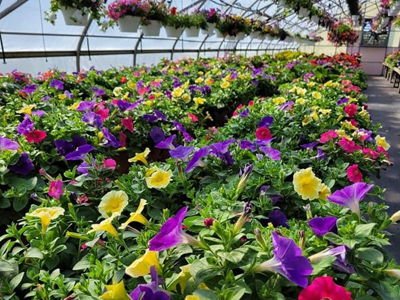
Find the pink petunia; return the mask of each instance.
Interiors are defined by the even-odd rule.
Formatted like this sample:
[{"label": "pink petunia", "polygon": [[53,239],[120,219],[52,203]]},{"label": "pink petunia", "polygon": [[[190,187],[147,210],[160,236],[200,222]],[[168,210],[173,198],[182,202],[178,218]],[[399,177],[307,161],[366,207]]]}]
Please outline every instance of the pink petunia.
[{"label": "pink petunia", "polygon": [[103,168],[106,168],[111,170],[115,170],[116,165],[116,161],[113,159],[103,159]]},{"label": "pink petunia", "polygon": [[133,133],[134,130],[133,119],[132,117],[127,117],[129,118],[122,118],[121,121],[122,126],[126,128],[129,131]]},{"label": "pink petunia", "polygon": [[356,164],[349,166],[347,169],[347,174],[349,181],[354,182],[352,183],[362,182],[363,180],[363,175],[359,169],[357,164]]},{"label": "pink petunia", "polygon": [[341,148],[347,153],[351,153],[362,149],[362,147],[358,145],[353,141],[346,139],[348,138],[343,137],[338,143]]},{"label": "pink petunia", "polygon": [[320,141],[320,143],[325,143],[334,139],[338,137],[338,135],[335,131],[331,130],[332,131],[329,131],[325,133],[321,134]]},{"label": "pink petunia", "polygon": [[347,291],[344,287],[336,284],[335,283],[332,277],[328,276],[320,277],[314,279],[311,285],[301,291],[299,295],[298,300],[319,300],[323,299],[340,300],[352,300],[351,293]]},{"label": "pink petunia", "polygon": [[59,180],[52,180],[50,184],[49,190],[48,192],[49,196],[53,197],[58,200],[59,200],[61,195],[64,193],[63,188],[63,184],[61,179],[57,179]]},{"label": "pink petunia", "polygon": [[106,120],[109,114],[109,109],[98,109],[100,110],[96,110],[95,113],[95,114],[100,115],[100,116],[102,120],[102,121]]},{"label": "pink petunia", "polygon": [[271,139],[272,135],[270,131],[267,127],[259,127],[256,131],[256,133],[255,134],[257,139],[262,140],[266,140]]},{"label": "pink petunia", "polygon": [[366,156],[370,157],[372,159],[376,159],[378,158],[380,154],[376,151],[373,151],[375,150],[368,148],[366,148],[362,150],[363,154]]},{"label": "pink petunia", "polygon": [[351,104],[349,105],[344,107],[344,110],[347,115],[351,118],[355,117],[354,116],[357,112],[357,106],[355,104]]},{"label": "pink petunia", "polygon": [[192,113],[189,113],[188,116],[193,122],[197,122],[199,120],[197,116]]},{"label": "pink petunia", "polygon": [[44,131],[34,129],[34,130],[25,134],[26,138],[29,143],[39,143],[43,141],[47,135],[48,134]]},{"label": "pink petunia", "polygon": [[127,136],[124,132],[120,131],[119,133],[120,139],[120,147],[126,147],[126,142]]}]

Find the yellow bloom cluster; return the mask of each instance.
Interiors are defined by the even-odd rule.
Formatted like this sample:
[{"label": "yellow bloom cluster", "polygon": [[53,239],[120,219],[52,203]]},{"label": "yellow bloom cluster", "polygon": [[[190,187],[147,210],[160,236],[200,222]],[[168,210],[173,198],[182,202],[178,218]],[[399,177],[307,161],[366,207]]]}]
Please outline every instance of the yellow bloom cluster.
[{"label": "yellow bloom cluster", "polygon": [[321,182],[321,179],[317,178],[312,170],[311,166],[310,168],[300,170],[294,174],[293,183],[295,191],[301,196],[303,200],[326,199],[326,197],[330,195],[330,189],[326,185]]}]

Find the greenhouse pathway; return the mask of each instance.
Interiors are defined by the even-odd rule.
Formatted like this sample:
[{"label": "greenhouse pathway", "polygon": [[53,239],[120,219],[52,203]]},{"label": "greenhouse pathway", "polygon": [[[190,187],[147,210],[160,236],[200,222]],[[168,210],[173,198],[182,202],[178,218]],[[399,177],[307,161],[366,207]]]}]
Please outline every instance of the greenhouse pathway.
[{"label": "greenhouse pathway", "polygon": [[[378,131],[381,135],[386,137],[386,139],[391,146],[389,153],[391,160],[394,165],[386,170],[381,172],[381,178],[375,180],[382,188],[386,188],[386,203],[390,206],[389,213],[392,214],[400,209],[400,95],[397,88],[392,88],[392,84],[382,77],[369,77],[369,86],[365,93],[369,98],[369,110],[374,123],[381,123],[383,128]],[[400,225],[389,227],[389,231],[396,235],[391,239],[392,245],[390,248],[391,252],[400,263]]]}]

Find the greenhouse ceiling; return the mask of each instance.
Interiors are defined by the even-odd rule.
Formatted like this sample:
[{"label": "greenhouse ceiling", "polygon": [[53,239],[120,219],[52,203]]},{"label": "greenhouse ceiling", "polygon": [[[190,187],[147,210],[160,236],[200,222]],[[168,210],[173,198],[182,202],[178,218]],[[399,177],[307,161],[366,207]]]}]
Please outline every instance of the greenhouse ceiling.
[{"label": "greenhouse ceiling", "polygon": [[[56,24],[52,25],[45,20],[45,13],[50,7],[50,0],[0,0],[0,36],[1,50],[0,57],[4,63],[0,67],[1,72],[10,71],[11,67],[30,71],[43,68],[57,66],[73,71],[93,65],[100,67],[107,67],[113,65],[133,65],[143,63],[155,63],[161,58],[177,59],[186,56],[196,57],[200,56],[217,56],[230,51],[236,51],[247,54],[256,54],[260,49],[267,50],[296,49],[298,45],[277,40],[272,41],[254,40],[250,36],[240,41],[229,41],[223,38],[219,38],[214,35],[200,34],[199,38],[187,38],[184,33],[178,38],[168,38],[164,31],[157,37],[144,37],[140,32],[136,33],[119,32],[118,26],[108,28],[104,33],[95,22],[90,22],[85,26],[68,26],[63,22],[61,14],[57,15]],[[288,10],[280,6],[277,1],[265,0],[168,0],[164,2],[170,7],[176,7],[189,13],[198,9],[217,9],[222,13],[236,14],[245,17],[249,17],[279,24],[279,27],[295,34],[299,33],[304,34],[317,32],[321,29],[307,18],[301,18],[293,11]],[[313,1],[315,6],[336,18],[342,15],[349,15],[346,1],[334,0]],[[372,1],[360,1],[361,4]]]}]

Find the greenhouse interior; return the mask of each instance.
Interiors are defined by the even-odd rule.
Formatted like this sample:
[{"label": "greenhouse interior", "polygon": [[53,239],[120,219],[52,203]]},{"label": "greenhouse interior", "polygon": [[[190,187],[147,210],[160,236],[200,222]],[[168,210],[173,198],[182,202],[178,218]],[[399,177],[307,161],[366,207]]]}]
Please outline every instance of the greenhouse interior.
[{"label": "greenhouse interior", "polygon": [[96,300],[400,300],[400,288],[400,141],[400,0],[30,0],[0,0],[0,300]]}]

